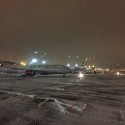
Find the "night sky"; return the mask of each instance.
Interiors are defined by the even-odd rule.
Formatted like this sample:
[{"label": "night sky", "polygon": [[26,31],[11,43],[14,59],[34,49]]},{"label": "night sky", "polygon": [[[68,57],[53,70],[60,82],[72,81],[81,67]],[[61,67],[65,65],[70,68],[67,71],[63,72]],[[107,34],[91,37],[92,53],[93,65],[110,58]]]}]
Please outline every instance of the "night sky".
[{"label": "night sky", "polygon": [[95,57],[99,59],[108,60],[112,63],[112,65],[120,64],[120,66],[124,67],[125,61],[125,0],[0,0],[0,60],[5,60],[18,61],[28,59],[35,55],[32,52],[37,51],[41,53],[46,52],[47,54],[46,58],[49,62],[62,64],[66,63],[69,54],[74,61],[77,55],[79,56],[79,63],[87,57]]}]

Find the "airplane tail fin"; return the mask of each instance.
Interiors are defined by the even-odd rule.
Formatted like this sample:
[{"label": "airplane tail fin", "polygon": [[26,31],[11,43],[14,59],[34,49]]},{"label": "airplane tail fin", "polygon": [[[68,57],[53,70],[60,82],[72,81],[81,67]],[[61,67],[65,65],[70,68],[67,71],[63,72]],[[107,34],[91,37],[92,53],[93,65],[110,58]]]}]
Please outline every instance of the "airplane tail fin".
[{"label": "airplane tail fin", "polygon": [[86,58],[84,62],[83,60],[83,64],[82,62],[81,66],[82,67],[86,66],[87,62],[88,59]]}]

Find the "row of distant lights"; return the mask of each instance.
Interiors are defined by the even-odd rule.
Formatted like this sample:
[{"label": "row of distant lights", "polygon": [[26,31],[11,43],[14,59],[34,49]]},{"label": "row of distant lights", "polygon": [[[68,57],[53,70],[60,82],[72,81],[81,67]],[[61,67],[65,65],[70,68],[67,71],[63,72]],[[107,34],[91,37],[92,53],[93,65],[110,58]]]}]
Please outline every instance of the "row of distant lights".
[{"label": "row of distant lights", "polygon": [[[96,66],[93,65],[91,66],[85,66],[85,68],[89,69],[90,68],[94,68]],[[72,65],[68,64],[66,65],[69,67]],[[78,64],[75,64],[75,67],[78,67]]]}]

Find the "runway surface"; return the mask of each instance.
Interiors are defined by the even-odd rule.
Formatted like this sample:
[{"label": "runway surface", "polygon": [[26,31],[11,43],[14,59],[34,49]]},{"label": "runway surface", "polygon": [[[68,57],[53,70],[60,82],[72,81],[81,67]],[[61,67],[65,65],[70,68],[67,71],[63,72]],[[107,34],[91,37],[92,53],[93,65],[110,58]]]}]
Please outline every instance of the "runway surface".
[{"label": "runway surface", "polygon": [[121,125],[125,125],[125,75],[120,76],[112,75],[85,75],[81,80],[76,76],[68,75],[65,79],[60,75],[41,76],[31,77],[21,77],[17,74],[1,74],[0,77],[0,125],[65,125]]}]

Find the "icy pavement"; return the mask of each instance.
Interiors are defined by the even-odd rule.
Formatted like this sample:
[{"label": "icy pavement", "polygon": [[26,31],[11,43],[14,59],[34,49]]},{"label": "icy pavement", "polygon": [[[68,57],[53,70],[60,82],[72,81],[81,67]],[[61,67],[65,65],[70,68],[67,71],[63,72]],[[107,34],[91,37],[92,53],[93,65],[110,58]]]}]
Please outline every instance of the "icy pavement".
[{"label": "icy pavement", "polygon": [[47,76],[27,77],[21,78],[20,76],[16,75],[1,74],[0,77],[0,125],[65,125],[79,125],[83,124],[88,125],[125,125],[125,75],[118,77],[111,75],[85,75],[83,79],[79,79],[75,76],[67,76],[66,78],[62,78],[60,75],[56,76]]}]

